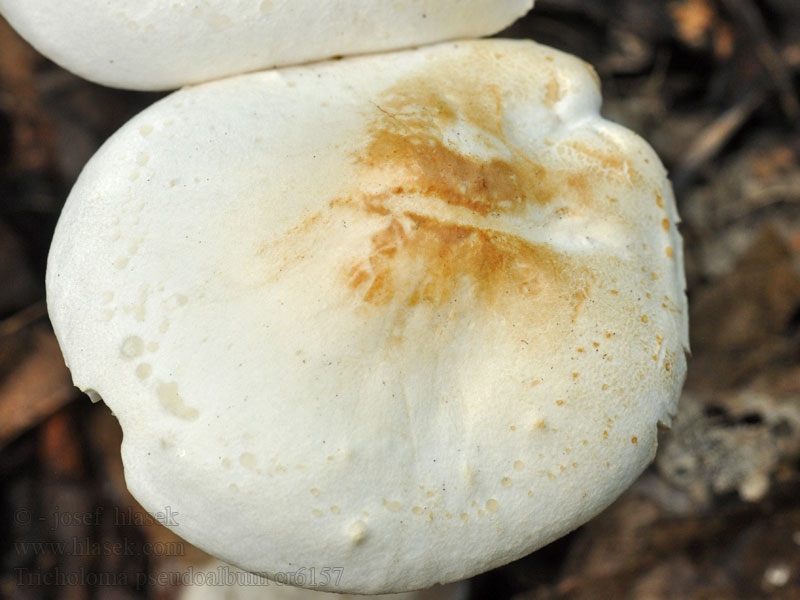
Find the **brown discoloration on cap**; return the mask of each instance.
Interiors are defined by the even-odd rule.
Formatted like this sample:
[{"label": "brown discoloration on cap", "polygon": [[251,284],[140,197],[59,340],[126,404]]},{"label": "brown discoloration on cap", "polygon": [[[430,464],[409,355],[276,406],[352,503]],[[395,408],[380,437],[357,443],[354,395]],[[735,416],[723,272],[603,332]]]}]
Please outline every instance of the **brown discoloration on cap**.
[{"label": "brown discoloration on cap", "polygon": [[552,106],[558,102],[563,96],[563,92],[556,76],[553,74],[545,87],[545,105]]},{"label": "brown discoloration on cap", "polygon": [[553,197],[554,191],[543,168],[518,155],[512,160],[493,159],[485,161],[458,153],[434,136],[426,133],[416,132],[405,135],[397,132],[384,130],[376,133],[364,159],[370,167],[391,169],[402,184],[393,189],[409,194],[418,194],[438,199],[454,206],[461,206],[484,216],[490,213],[519,211],[530,201],[547,202]]},{"label": "brown discoloration on cap", "polygon": [[[531,204],[544,205],[556,198],[585,198],[591,195],[591,182],[585,171],[548,171],[507,141],[503,128],[503,97],[495,86],[463,88],[460,82],[448,79],[447,84],[434,86],[424,77],[396,85],[380,98],[368,130],[369,140],[364,151],[353,157],[361,174],[360,187],[374,187],[374,193],[355,192],[352,198],[336,201],[331,205],[358,211],[365,218],[377,220],[368,255],[355,258],[343,271],[349,288],[366,304],[380,307],[396,302],[411,308],[423,304],[440,306],[463,294],[487,303],[530,303],[534,297],[560,302],[574,321],[590,295],[587,271],[545,244],[534,244],[512,234],[490,227],[489,218],[505,214],[523,215]],[[487,156],[475,156],[459,151],[457,132],[463,132],[485,147]]]},{"label": "brown discoloration on cap", "polygon": [[[503,127],[503,99],[496,86],[488,85],[480,89],[461,89],[462,84],[453,82],[451,88],[438,91],[425,77],[398,85],[386,92],[376,105],[377,113],[368,133],[370,140],[364,152],[359,154],[356,159],[370,177],[384,178],[391,182],[389,189],[401,188],[404,193],[427,196],[454,206],[464,207],[483,216],[490,213],[523,211],[528,203],[545,203],[551,200],[557,191],[552,174],[507,142]],[[495,157],[489,158],[474,156],[460,152],[457,145],[463,130],[463,135],[471,135]]]},{"label": "brown discoloration on cap", "polygon": [[[571,141],[564,145],[578,154],[583,158],[600,169],[604,170],[606,176],[612,175],[622,182],[626,181],[633,182],[637,182],[641,181],[641,176],[637,170],[633,168],[631,161],[625,155],[618,151],[614,153],[614,149],[594,147],[584,142]],[[592,174],[598,175],[590,169],[586,169]]]},{"label": "brown discoloration on cap", "polygon": [[[594,201],[594,181],[611,171],[627,175],[629,165],[610,149],[596,150],[588,144],[574,144],[568,150],[581,156],[575,169],[549,169],[538,163],[530,150],[523,151],[510,142],[504,129],[504,95],[497,86],[486,82],[480,73],[468,83],[451,72],[436,72],[400,82],[373,101],[366,130],[367,143],[353,156],[357,176],[351,192],[331,202],[325,222],[367,220],[371,240],[339,271],[347,287],[364,306],[406,308],[443,305],[456,299],[477,301],[498,310],[530,315],[543,301],[551,315],[555,310],[574,322],[590,299],[592,276],[578,258],[566,256],[545,243],[533,243],[505,229],[500,220],[509,217],[524,219],[530,210],[557,202],[565,212],[579,214]],[[552,95],[561,97],[565,92],[555,80]]]},{"label": "brown discoloration on cap", "polygon": [[565,306],[577,311],[585,299],[585,290],[574,280],[579,271],[564,257],[545,245],[530,243],[516,236],[496,231],[442,221],[411,212],[385,217],[385,225],[373,236],[370,255],[347,270],[348,284],[367,304],[382,306],[396,301],[410,307],[422,304],[443,305],[462,293],[493,304],[509,298],[530,297],[562,298]]}]

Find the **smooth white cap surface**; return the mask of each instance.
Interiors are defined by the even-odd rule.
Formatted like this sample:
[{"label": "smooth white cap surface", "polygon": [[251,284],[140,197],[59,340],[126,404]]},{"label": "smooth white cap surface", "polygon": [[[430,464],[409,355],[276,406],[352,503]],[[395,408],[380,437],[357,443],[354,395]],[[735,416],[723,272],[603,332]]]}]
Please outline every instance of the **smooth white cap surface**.
[{"label": "smooth white cap surface", "polygon": [[391,50],[464,37],[478,37],[496,33],[530,10],[534,0],[102,0],[0,0],[0,12],[22,36],[53,61],[88,80],[111,86],[139,90],[163,90],[275,66],[298,64],[331,57]]},{"label": "smooth white cap surface", "polygon": [[143,112],[115,134],[86,167],[67,202],[52,245],[47,276],[49,313],[77,385],[103,396],[124,427],[123,456],[129,488],[149,511],[178,513],[170,526],[195,545],[247,570],[272,575],[304,568],[343,568],[338,592],[398,592],[460,579],[514,560],[566,533],[602,510],[637,477],[655,454],[657,424],[671,419],[684,377],[687,323],[681,243],[671,188],[657,156],[640,137],[599,117],[600,93],[592,68],[574,57],[531,43],[488,39],[236,77],[177,92]]}]

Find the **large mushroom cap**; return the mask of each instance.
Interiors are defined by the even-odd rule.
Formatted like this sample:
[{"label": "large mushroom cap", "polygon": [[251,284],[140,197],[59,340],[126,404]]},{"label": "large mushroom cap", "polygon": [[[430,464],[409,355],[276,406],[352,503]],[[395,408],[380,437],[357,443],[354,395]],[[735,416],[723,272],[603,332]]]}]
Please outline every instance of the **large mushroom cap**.
[{"label": "large mushroom cap", "polygon": [[640,137],[597,116],[600,96],[594,72],[580,60],[533,43],[496,40],[465,42],[242,76],[177,92],[140,114],[110,139],[86,167],[66,204],[51,250],[47,280],[50,315],[77,385],[103,397],[122,423],[126,479],[136,497],[189,541],[233,564],[271,576],[304,568],[342,568],[342,580],[323,589],[364,593],[402,591],[463,578],[518,558],[577,527],[609,504],[654,457],[657,423],[670,421],[684,376],[687,325],[681,245],[671,189],[658,158]]},{"label": "large mushroom cap", "polygon": [[70,71],[95,82],[116,87],[143,90],[168,89],[250,71],[338,56],[398,49],[463,37],[478,37],[498,32],[531,9],[532,0],[134,0],[0,0],[0,13],[41,52]]}]

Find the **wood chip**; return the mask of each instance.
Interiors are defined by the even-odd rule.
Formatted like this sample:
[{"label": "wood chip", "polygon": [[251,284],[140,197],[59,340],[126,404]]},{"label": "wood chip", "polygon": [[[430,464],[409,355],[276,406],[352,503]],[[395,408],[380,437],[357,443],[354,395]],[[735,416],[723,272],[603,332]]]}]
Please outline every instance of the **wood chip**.
[{"label": "wood chip", "polygon": [[[0,381],[0,414],[4,416],[0,421],[0,449],[29,428],[41,422],[78,395],[72,384],[70,374],[64,363],[56,338],[43,324],[29,328],[17,335],[25,337],[24,344],[17,340],[18,346],[29,349],[14,368]],[[3,346],[12,342],[7,338],[0,341]]]}]

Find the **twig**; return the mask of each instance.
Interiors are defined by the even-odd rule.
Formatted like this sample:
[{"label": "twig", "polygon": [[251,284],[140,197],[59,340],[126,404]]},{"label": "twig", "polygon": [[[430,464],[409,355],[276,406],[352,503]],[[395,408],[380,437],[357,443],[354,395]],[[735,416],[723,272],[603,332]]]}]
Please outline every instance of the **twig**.
[{"label": "twig", "polygon": [[698,169],[712,159],[749,118],[752,114],[764,101],[766,97],[766,92],[763,86],[755,86],[738,102],[701,130],[690,145],[685,157],[677,169],[673,179],[674,185],[678,194],[684,189]]},{"label": "twig", "polygon": [[0,322],[0,338],[15,334],[36,322],[47,315],[46,302],[42,300],[28,306],[4,320]]},{"label": "twig", "polygon": [[745,28],[755,40],[756,55],[778,90],[782,109],[789,120],[797,127],[800,123],[800,102],[793,87],[792,74],[782,56],[776,49],[766,27],[761,14],[751,0],[721,0],[726,8]]}]

